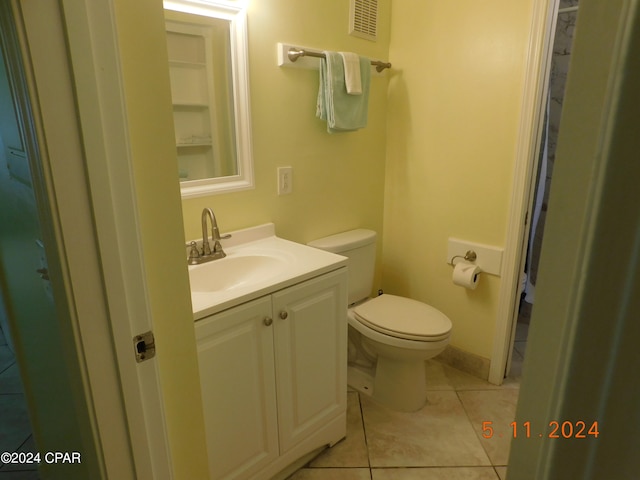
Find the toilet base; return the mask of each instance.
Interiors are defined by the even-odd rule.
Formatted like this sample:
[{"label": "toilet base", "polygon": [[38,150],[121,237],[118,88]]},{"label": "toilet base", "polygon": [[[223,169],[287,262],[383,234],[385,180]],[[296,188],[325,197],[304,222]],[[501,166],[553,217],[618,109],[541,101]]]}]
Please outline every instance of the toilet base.
[{"label": "toilet base", "polygon": [[439,340],[426,342],[402,339],[388,336],[364,326],[349,316],[349,337],[350,353],[348,365],[348,385],[360,392],[370,396],[379,403],[395,410],[408,412],[417,411],[427,403],[426,386],[426,361],[443,352],[449,342],[448,336]]},{"label": "toilet base", "polygon": [[373,371],[366,371],[361,368],[353,366],[348,366],[347,371],[347,383],[349,387],[368,396],[372,396],[374,391],[374,380]]},{"label": "toilet base", "polygon": [[373,398],[380,403],[393,409],[408,412],[416,411],[422,408],[427,401],[425,361],[402,361],[383,357],[379,357],[377,362],[376,369]]},{"label": "toilet base", "polygon": [[366,370],[360,367],[349,366],[347,370],[347,382],[349,387],[361,393],[371,397],[380,404],[397,411],[412,412],[420,409],[427,403],[426,391],[425,362],[421,361],[415,362],[401,362],[379,358],[375,370]]}]

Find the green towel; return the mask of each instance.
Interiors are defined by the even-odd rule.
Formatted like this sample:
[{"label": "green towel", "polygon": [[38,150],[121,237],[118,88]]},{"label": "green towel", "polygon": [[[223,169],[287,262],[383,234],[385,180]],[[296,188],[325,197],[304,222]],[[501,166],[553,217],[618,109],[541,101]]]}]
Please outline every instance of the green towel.
[{"label": "green towel", "polygon": [[360,57],[360,63],[362,90],[362,95],[351,95],[347,93],[345,82],[344,67],[342,56],[338,53],[325,51],[325,59],[320,59],[320,82],[317,102],[316,117],[327,121],[327,132],[332,133],[354,131],[366,126],[367,122],[369,89],[370,85],[370,60],[364,57]]}]

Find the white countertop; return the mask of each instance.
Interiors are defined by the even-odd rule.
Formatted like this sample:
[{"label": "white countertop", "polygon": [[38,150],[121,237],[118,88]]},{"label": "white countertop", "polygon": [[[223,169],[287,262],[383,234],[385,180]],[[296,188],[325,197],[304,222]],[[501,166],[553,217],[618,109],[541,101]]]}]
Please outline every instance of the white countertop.
[{"label": "white countertop", "polygon": [[[348,260],[342,256],[290,241],[275,236],[275,227],[272,223],[230,233],[232,237],[221,242],[227,256],[223,259],[215,260],[199,265],[189,266],[190,280],[192,284],[191,299],[195,321],[213,314],[282,289],[308,279],[346,266]],[[208,274],[213,279],[218,275],[229,277],[236,273],[231,270],[239,258],[244,256],[253,257],[270,257],[279,267],[269,270],[262,267],[262,272],[247,281],[229,280],[229,287],[212,291],[194,291],[194,279],[197,275],[201,284]]]}]

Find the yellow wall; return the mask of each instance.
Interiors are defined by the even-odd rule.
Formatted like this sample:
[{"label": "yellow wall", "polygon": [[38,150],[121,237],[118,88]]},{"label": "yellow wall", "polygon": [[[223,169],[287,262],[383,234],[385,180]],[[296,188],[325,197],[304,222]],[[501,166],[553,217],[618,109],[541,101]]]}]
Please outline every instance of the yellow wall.
[{"label": "yellow wall", "polygon": [[[273,221],[280,236],[301,242],[356,227],[371,227],[384,234],[384,251],[380,240],[378,269],[385,291],[411,296],[430,303],[446,312],[454,322],[452,345],[490,359],[496,319],[500,278],[484,275],[477,291],[469,292],[451,284],[451,267],[445,262],[448,236],[503,247],[511,190],[525,66],[533,1],[515,2],[496,0],[479,4],[470,0],[459,2],[414,1],[380,2],[378,43],[359,39],[347,35],[348,2],[301,2],[294,0],[251,1],[248,7],[253,143],[256,189],[249,191],[184,200],[185,240],[200,237],[200,211],[207,205],[215,210],[222,232]],[[326,134],[324,123],[314,117],[318,71],[278,68],[276,61],[276,42],[296,43],[314,48],[352,51],[393,62],[394,70],[372,80],[368,127],[360,132],[337,135]],[[285,165],[293,166],[294,192],[289,196],[276,195],[276,168]]]},{"label": "yellow wall", "polygon": [[117,0],[115,4],[129,132],[145,263],[147,274],[147,286],[152,312],[159,364],[175,478],[208,478],[202,410],[194,333],[187,272],[184,253],[180,196],[178,187],[171,105],[162,4],[157,0]]},{"label": "yellow wall", "polygon": [[393,1],[390,57],[395,69],[389,83],[385,208],[383,283],[386,291],[409,296],[430,303],[447,314],[453,322],[452,345],[485,358],[491,357],[500,282],[498,277],[483,275],[475,292],[454,286],[451,280],[452,268],[446,262],[447,240],[450,236],[503,248],[510,198],[526,56],[533,1],[515,2],[507,0],[442,2],[434,0],[414,1]]},{"label": "yellow wall", "polygon": [[[251,0],[248,7],[249,54],[254,162],[256,188],[250,191],[183,200],[186,240],[201,237],[200,214],[203,207],[212,207],[222,232],[274,221],[279,236],[302,242],[353,228],[368,227],[382,233],[387,94],[388,75],[372,78],[368,125],[362,131],[331,135],[326,132],[326,124],[315,117],[315,107],[318,88],[318,71],[277,67],[276,42],[283,42],[321,49],[354,51],[371,57],[386,59],[388,52],[390,0],[380,1],[379,41],[372,42],[347,35],[349,1],[301,2],[297,0]],[[289,165],[293,167],[293,194],[278,197],[276,189],[276,168]]]}]

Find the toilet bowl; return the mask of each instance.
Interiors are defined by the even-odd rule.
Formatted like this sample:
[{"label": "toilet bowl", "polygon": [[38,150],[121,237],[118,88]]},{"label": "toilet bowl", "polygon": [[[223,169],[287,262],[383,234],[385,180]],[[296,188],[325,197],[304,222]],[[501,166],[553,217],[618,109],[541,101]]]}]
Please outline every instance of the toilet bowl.
[{"label": "toilet bowl", "polygon": [[371,396],[380,403],[396,410],[413,411],[420,409],[426,402],[426,374],[425,361],[441,353],[449,343],[452,325],[448,317],[433,307],[415,300],[394,295],[385,294],[372,298],[367,297],[372,288],[375,257],[375,231],[360,229],[326,237],[309,243],[309,245],[347,256],[349,272],[349,307],[348,311],[349,347],[348,383],[350,387]]},{"label": "toilet bowl", "polygon": [[348,320],[351,342],[359,335],[358,341],[360,350],[375,358],[375,365],[371,365],[368,370],[360,364],[359,372],[352,371],[358,367],[357,360],[350,366],[351,387],[369,394],[380,403],[395,409],[405,411],[414,411],[420,409],[426,403],[426,380],[425,361],[436,356],[444,350],[449,342],[451,323],[446,316],[434,308],[421,302],[398,296],[383,294],[349,309]]}]

